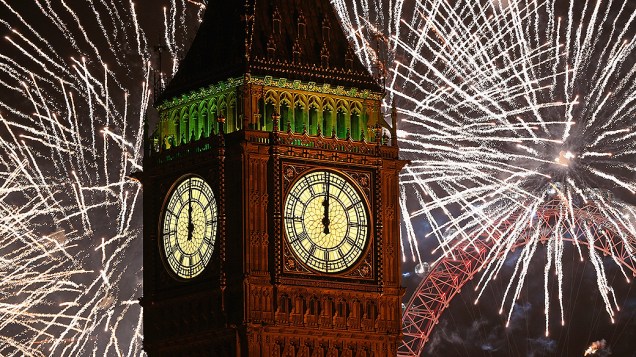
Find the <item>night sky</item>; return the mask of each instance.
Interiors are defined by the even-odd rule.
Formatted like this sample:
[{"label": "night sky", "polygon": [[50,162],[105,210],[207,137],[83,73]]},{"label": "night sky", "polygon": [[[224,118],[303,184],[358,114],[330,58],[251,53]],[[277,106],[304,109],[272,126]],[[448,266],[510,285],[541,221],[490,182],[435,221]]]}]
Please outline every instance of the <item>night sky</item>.
[{"label": "night sky", "polygon": [[[620,272],[609,260],[605,260],[608,278],[615,289],[621,310],[616,316],[616,322],[612,325],[598,291],[594,269],[589,261],[580,262],[576,250],[568,245],[564,257],[564,282],[565,326],[560,326],[558,300],[551,300],[550,335],[545,337],[545,317],[543,311],[543,270],[545,262],[545,253],[542,248],[535,254],[532,267],[509,327],[505,328],[506,314],[500,315],[498,311],[502,296],[514,265],[515,254],[509,257],[499,278],[488,287],[479,304],[472,304],[475,298],[474,281],[467,284],[445,312],[427,344],[425,355],[450,357],[455,356],[582,356],[585,350],[593,341],[606,340],[608,349],[597,354],[629,357],[636,356],[636,289],[634,283],[628,284]],[[68,31],[77,35],[77,46],[73,45],[59,35],[49,19],[45,18],[31,1],[7,0],[8,5],[23,17],[35,31],[43,36],[69,66],[71,56],[79,58],[86,53],[91,68],[95,74],[103,70],[79,29],[69,26]],[[102,51],[105,63],[115,63],[118,55],[124,64],[112,67],[119,84],[111,81],[110,86],[138,90],[143,79],[143,65],[129,28],[118,35],[118,40],[110,43],[118,48],[114,52]],[[136,6],[139,22],[149,43],[144,46],[150,48],[163,41],[164,29],[162,5],[171,6],[171,1],[137,0]],[[0,112],[6,120],[20,123],[23,119],[11,112],[10,107],[25,113],[32,111],[31,100],[7,86],[17,86],[15,79],[0,68]],[[140,269],[124,270],[119,278],[123,286],[115,291],[127,296],[141,293],[134,283],[140,278],[141,254],[140,239],[123,253],[122,260],[127,264]],[[184,1],[176,1],[178,7],[187,9],[182,20],[179,12],[177,24],[186,24],[187,29],[177,26],[175,42],[181,45],[176,57],[181,57],[194,35],[198,18],[198,7]],[[25,25],[21,24],[16,15],[8,11],[4,1],[0,1],[0,36],[14,36],[8,28],[14,27],[21,32],[28,33]],[[22,54],[4,38],[0,43],[0,54],[14,59],[46,77],[39,65]],[[87,35],[98,49],[108,45],[97,21],[83,21]],[[404,284],[407,288],[405,303],[420,280],[413,272],[416,263],[409,261],[403,264]],[[97,256],[83,255],[80,260],[83,267],[99,271],[100,265]],[[133,215],[130,224],[138,233],[141,226],[141,200],[135,202],[138,212]],[[118,207],[90,211],[93,220],[100,221],[100,215],[116,215]],[[29,226],[45,235],[55,230],[47,220]],[[72,5],[80,18],[92,19],[94,15],[89,7]],[[422,237],[431,230],[429,224],[422,219],[414,222],[416,230]],[[139,101],[130,100],[129,113],[131,118],[140,114]],[[114,224],[104,221],[94,227],[97,232],[109,232]],[[119,328],[118,335],[125,339],[125,328],[135,328],[134,316],[125,315],[133,321]],[[435,241],[420,239],[423,253],[433,249]],[[53,7],[65,21],[70,21],[69,14],[58,4]],[[81,254],[94,251],[98,243],[85,241],[86,248],[81,250]],[[0,302],[16,303],[7,295],[0,284]],[[170,72],[171,62],[168,55],[163,56],[163,72]],[[38,157],[44,167],[51,167],[50,158],[43,154]],[[1,202],[18,206],[24,202],[17,198],[12,202],[5,196]],[[0,164],[0,187],[6,178],[6,168]],[[124,107],[124,100],[120,96],[113,100],[115,106]],[[58,93],[52,92],[50,100],[64,102]],[[1,336],[11,336],[13,329],[0,330]],[[85,115],[82,132],[89,130],[88,119]],[[56,85],[41,80],[43,90]],[[127,9],[123,1],[113,1],[117,7]],[[137,122],[132,122],[128,129],[132,132],[138,128]],[[152,108],[149,115],[151,123],[157,118]],[[425,253],[423,260],[432,261],[435,257]],[[108,163],[116,170],[118,161],[114,159]],[[556,286],[551,286],[551,296],[557,296]],[[636,1],[629,0],[629,6],[636,7]],[[7,138],[7,132],[0,130],[0,136]],[[106,340],[96,343],[101,346],[108,344]],[[107,339],[109,334],[93,336]],[[56,109],[63,113],[65,108],[61,105]],[[151,58],[156,63],[157,55],[152,53]],[[35,143],[34,148],[47,152]],[[130,139],[134,134],[122,133]],[[89,167],[98,166],[89,162]]]}]

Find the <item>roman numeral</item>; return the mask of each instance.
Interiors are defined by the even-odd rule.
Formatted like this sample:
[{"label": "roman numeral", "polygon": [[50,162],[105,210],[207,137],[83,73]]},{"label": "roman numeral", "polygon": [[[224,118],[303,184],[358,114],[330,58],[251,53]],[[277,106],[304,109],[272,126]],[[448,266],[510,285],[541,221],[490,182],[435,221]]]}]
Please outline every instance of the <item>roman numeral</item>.
[{"label": "roman numeral", "polygon": [[288,194],[292,197],[298,202],[304,206],[305,205],[303,201],[300,200],[300,196],[299,198],[295,193],[291,192]]},{"label": "roman numeral", "polygon": [[308,186],[309,190],[313,196],[314,194],[315,196],[315,192],[312,185],[311,184],[308,178],[308,176],[305,176],[304,179],[305,181],[307,186]]},{"label": "roman numeral", "polygon": [[358,200],[354,202],[349,206],[344,210],[348,211],[357,205],[362,201]]},{"label": "roman numeral", "polygon": [[[309,238],[306,232],[301,232],[303,233],[298,234],[295,239],[291,241],[292,244],[296,242],[301,242]],[[313,244],[312,247],[313,248],[315,249],[315,247]],[[310,254],[312,254],[311,252]]]},{"label": "roman numeral", "polygon": [[175,217],[177,217],[177,215],[170,209],[166,209],[166,212]]},{"label": "roman numeral", "polygon": [[308,254],[305,259],[305,263],[307,263],[313,258],[315,258],[315,254],[314,256],[316,250],[316,246],[312,244],[309,250]]}]

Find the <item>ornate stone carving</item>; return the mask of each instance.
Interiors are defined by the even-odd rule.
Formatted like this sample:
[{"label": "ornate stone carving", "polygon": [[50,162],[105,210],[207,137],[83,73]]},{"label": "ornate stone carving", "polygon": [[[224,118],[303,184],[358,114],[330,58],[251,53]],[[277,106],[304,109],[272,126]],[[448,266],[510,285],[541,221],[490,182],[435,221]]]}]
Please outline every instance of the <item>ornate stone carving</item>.
[{"label": "ornate stone carving", "polygon": [[293,166],[287,166],[285,169],[285,178],[290,181],[292,181],[296,175],[296,172]]},{"label": "ornate stone carving", "polygon": [[373,278],[373,270],[372,266],[371,253],[368,254],[364,261],[360,264],[357,267],[347,274],[347,276],[352,277],[360,278],[369,279]]},{"label": "ornate stone carving", "polygon": [[304,273],[306,274],[311,272],[306,268],[305,268],[303,264],[299,263],[295,256],[290,250],[286,242],[283,245],[284,252],[283,255],[284,272],[291,273]]}]

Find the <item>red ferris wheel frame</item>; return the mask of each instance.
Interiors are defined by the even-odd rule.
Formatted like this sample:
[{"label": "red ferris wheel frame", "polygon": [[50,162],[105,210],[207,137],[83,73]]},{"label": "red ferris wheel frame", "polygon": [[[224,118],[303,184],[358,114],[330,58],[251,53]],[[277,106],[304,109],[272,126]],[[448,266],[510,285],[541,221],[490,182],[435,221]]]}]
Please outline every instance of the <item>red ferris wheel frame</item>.
[{"label": "red ferris wheel frame", "polygon": [[[479,237],[470,243],[466,242],[458,244],[451,255],[439,260],[422,280],[410,299],[403,314],[402,326],[403,332],[403,339],[397,356],[419,356],[444,310],[449,306],[451,299],[461,292],[461,288],[494,259],[500,257],[489,254],[498,237]],[[630,253],[626,244],[630,246],[632,251],[636,251],[636,236],[624,233],[618,234],[617,231],[628,232],[627,228],[619,222],[610,223],[595,204],[588,204],[577,209],[572,216],[574,225],[585,223],[589,226],[602,227],[593,231],[593,248],[606,256],[613,255],[615,260],[628,270],[636,277],[636,257]],[[554,227],[554,219],[559,213],[561,203],[556,200],[543,206],[536,216],[546,228]],[[522,234],[513,247],[525,246],[531,239],[531,234]],[[546,229],[541,232],[540,241],[544,243],[550,239],[552,230]],[[578,240],[578,244],[590,247],[588,240]],[[574,242],[578,238],[562,237],[563,240]],[[502,223],[499,227],[512,224],[510,220]]]}]

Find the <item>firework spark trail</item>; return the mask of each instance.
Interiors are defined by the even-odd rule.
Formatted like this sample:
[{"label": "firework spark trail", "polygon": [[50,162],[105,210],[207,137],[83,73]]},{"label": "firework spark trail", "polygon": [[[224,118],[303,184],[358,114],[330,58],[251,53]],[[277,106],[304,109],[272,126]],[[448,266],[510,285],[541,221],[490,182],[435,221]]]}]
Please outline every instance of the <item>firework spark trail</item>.
[{"label": "firework spark trail", "polygon": [[[610,319],[619,307],[604,272],[606,261],[591,247],[608,246],[609,259],[619,265],[625,277],[636,272],[636,226],[635,205],[636,182],[631,178],[636,171],[636,95],[636,12],[626,2],[561,0],[488,2],[434,0],[400,4],[397,12],[372,0],[357,2],[338,0],[333,2],[356,44],[363,52],[362,59],[384,58],[378,51],[388,52],[387,103],[396,102],[401,119],[398,132],[402,154],[412,162],[402,174],[402,216],[408,221],[425,217],[437,242],[433,252],[447,256],[460,247],[469,248],[474,240],[486,237],[494,241],[477,288],[479,298],[490,280],[495,279],[515,246],[524,241],[526,245],[516,259],[513,276],[502,300],[502,310],[509,303],[508,319],[524,283],[530,262],[540,250],[549,255],[543,272],[546,290],[552,271],[556,276],[558,295],[545,292],[546,335],[551,294],[558,296],[563,324],[563,257],[565,240],[574,243],[582,261],[586,256],[582,247],[586,245]],[[413,224],[407,222],[404,247],[412,251],[404,256],[421,262],[421,245],[427,243],[412,230]],[[580,216],[588,216],[591,208],[605,223],[581,223]],[[384,32],[384,50],[374,44],[379,32]],[[549,205],[551,213],[542,220],[537,218]],[[547,249],[537,250],[538,242],[547,243]],[[615,194],[607,199],[607,191]]]},{"label": "firework spark trail", "polygon": [[[4,14],[0,26],[11,33],[3,41],[0,59],[0,166],[0,328],[0,355],[118,355],[135,356],[141,354],[141,310],[136,299],[141,295],[141,260],[130,261],[129,255],[139,256],[139,202],[142,187],[128,177],[131,171],[141,169],[145,114],[152,96],[150,80],[154,70],[150,64],[148,42],[131,1],[87,0],[86,4],[43,0],[14,6],[4,0],[0,0],[0,11]],[[173,16],[172,28],[187,31],[189,18],[201,10],[202,3],[187,4],[181,0],[180,10],[170,9]],[[39,33],[33,22],[48,23],[49,33]],[[176,11],[184,10],[191,5],[195,11],[176,18]],[[175,57],[183,55],[180,45],[170,54]],[[167,35],[174,44],[176,33]]]}]

